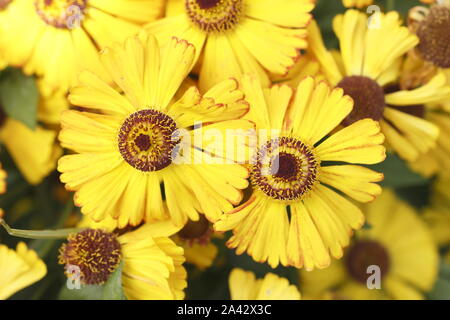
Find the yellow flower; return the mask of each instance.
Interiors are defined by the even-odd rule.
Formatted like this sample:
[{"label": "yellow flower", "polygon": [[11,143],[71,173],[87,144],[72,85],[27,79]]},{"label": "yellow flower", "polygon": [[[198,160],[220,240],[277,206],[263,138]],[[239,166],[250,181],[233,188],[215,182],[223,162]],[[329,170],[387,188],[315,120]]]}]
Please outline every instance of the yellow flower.
[{"label": "yellow flower", "polygon": [[4,245],[0,245],[0,299],[3,300],[8,298],[18,291],[40,280],[46,275],[47,271],[46,265],[44,263],[37,255],[35,251],[28,249],[25,243],[21,242],[17,245],[16,251],[10,249]]},{"label": "yellow flower", "polygon": [[168,0],[167,18],[146,25],[147,30],[156,36],[162,45],[166,44],[173,35],[192,43],[197,50],[195,62],[201,57],[201,65],[199,73],[199,85],[201,90],[205,91],[217,83],[230,77],[237,77],[244,73],[256,73],[261,79],[265,85],[269,85],[269,80],[266,70],[278,74],[285,74],[294,63],[299,54],[299,49],[305,48],[307,44],[305,40],[306,32],[305,27],[311,19],[310,11],[314,8],[314,0],[279,0],[275,6],[272,0]]},{"label": "yellow flower", "polygon": [[[222,212],[231,210],[242,198],[241,190],[247,187],[248,170],[239,164],[224,163],[223,158],[201,151],[203,139],[198,129],[199,124],[204,124],[204,128],[219,131],[234,128],[252,129],[254,125],[246,120],[236,119],[244,115],[249,108],[242,92],[238,90],[236,81],[231,79],[220,83],[202,96],[195,87],[191,87],[178,102],[172,99],[191,68],[195,53],[192,44],[173,38],[162,56],[154,37],[142,33],[142,39],[135,37],[128,39],[124,44],[104,51],[101,58],[118,87],[123,91],[122,95],[89,71],[80,75],[81,85],[72,89],[69,99],[73,104],[90,109],[85,111],[70,110],[63,113],[60,139],[63,146],[80,154],[64,156],[59,160],[58,169],[61,173],[61,180],[69,190],[76,190],[75,201],[83,213],[99,221],[110,215],[117,219],[120,227],[140,224],[143,219],[147,221],[165,219],[168,215],[176,225],[183,226],[188,219],[199,220],[199,212],[204,213],[208,220],[215,221]],[[200,136],[189,144],[190,135]],[[189,155],[199,161],[191,161]]]},{"label": "yellow flower", "polygon": [[290,285],[287,279],[278,276],[272,273],[267,273],[263,279],[256,279],[254,274],[250,271],[246,271],[236,268],[231,271],[229,278],[230,295],[232,300],[300,300],[301,298],[300,294],[296,286]]},{"label": "yellow flower", "polygon": [[74,83],[78,72],[83,69],[87,69],[102,75],[107,76],[99,61],[98,49],[109,45],[116,41],[124,41],[127,37],[136,33],[142,24],[149,22],[160,16],[164,2],[160,0],[55,0],[51,1],[43,0],[12,0],[7,2],[1,7],[0,23],[0,46],[8,62],[13,65],[23,66],[26,73],[36,73],[44,78],[49,91],[59,88],[66,89]]},{"label": "yellow flower", "polygon": [[[358,201],[365,202],[372,201],[382,190],[376,183],[383,179],[383,175],[355,164],[375,164],[385,159],[384,137],[377,122],[369,119],[359,121],[327,137],[351,111],[353,106],[352,98],[343,95],[343,89],[331,89],[323,82],[316,84],[314,78],[307,78],[300,82],[296,91],[285,85],[275,85],[269,89],[263,89],[258,81],[249,77],[244,77],[240,85],[252,107],[247,117],[255,122],[259,133],[258,149],[252,162],[250,179],[253,187],[249,200],[224,215],[213,225],[217,231],[233,230],[233,235],[226,244],[231,248],[237,248],[237,255],[246,251],[257,262],[268,262],[273,268],[280,264],[309,269],[327,267],[330,263],[330,255],[340,258],[353,230],[361,228],[364,218],[360,209],[325,185],[339,190]],[[333,161],[351,163],[343,165],[333,165]]]},{"label": "yellow flower", "polygon": [[404,159],[413,161],[434,146],[438,137],[439,129],[433,124],[419,116],[414,115],[414,105],[432,103],[449,97],[449,88],[442,73],[437,74],[425,84],[411,90],[399,88],[400,74],[401,65],[404,54],[418,44],[418,38],[401,25],[398,13],[392,12],[385,14],[380,13],[369,20],[365,14],[355,10],[349,10],[343,15],[339,15],[334,19],[333,26],[340,43],[340,54],[333,54],[325,49],[317,24],[312,23],[309,32],[310,50],[321,64],[322,71],[331,84],[343,88],[345,93],[351,96],[355,102],[353,112],[341,123],[345,126],[364,118],[371,118],[380,122],[381,128],[386,137],[387,144],[391,147]]},{"label": "yellow flower", "polygon": [[343,5],[348,8],[354,7],[361,8],[367,7],[373,3],[373,0],[342,0]]},{"label": "yellow flower", "polygon": [[[70,279],[75,274],[73,266],[78,266],[82,284],[104,284],[123,260],[122,278],[123,288],[126,298],[132,300],[184,299],[184,290],[187,285],[186,279],[187,273],[182,265],[184,261],[183,249],[177,246],[169,237],[179,229],[168,222],[158,222],[151,225],[146,224],[133,231],[118,235],[114,233],[115,227],[111,223],[107,228],[95,229],[89,228],[68,237],[68,242],[61,247],[59,262],[66,265],[66,272]],[[90,221],[83,221],[84,225],[91,225]]]},{"label": "yellow flower", "polygon": [[[310,272],[302,270],[300,283],[305,296],[321,296],[324,292],[331,291],[335,299],[424,299],[423,292],[429,291],[433,286],[437,276],[439,259],[437,248],[432,239],[430,232],[413,208],[396,197],[392,191],[386,189],[381,196],[373,203],[366,206],[364,210],[369,228],[357,232],[353,242],[346,252],[342,260],[334,261],[329,269]],[[367,285],[374,286],[370,290]],[[379,275],[380,283],[376,282]]]},{"label": "yellow flower", "polygon": [[51,172],[56,168],[56,162],[62,154],[62,149],[57,143],[56,139],[57,133],[53,130],[46,129],[39,125],[33,130],[29,128],[21,122],[11,118],[6,118],[0,128],[0,140],[5,146],[17,166],[27,181],[31,184],[38,184]]},{"label": "yellow flower", "polygon": [[199,221],[189,221],[173,238],[176,243],[184,248],[184,251],[186,262],[191,263],[201,270],[209,267],[213,264],[218,252],[218,248],[210,241],[214,234],[211,223],[201,214]]}]

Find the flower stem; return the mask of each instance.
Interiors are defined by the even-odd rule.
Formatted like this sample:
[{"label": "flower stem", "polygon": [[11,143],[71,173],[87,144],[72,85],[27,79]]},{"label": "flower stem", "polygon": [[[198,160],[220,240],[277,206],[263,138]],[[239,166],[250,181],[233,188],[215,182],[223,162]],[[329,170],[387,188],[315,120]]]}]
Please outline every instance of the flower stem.
[{"label": "flower stem", "polygon": [[70,234],[80,232],[83,229],[77,228],[60,229],[54,230],[30,230],[16,229],[12,228],[0,217],[0,223],[5,229],[9,235],[22,238],[33,239],[66,239]]}]

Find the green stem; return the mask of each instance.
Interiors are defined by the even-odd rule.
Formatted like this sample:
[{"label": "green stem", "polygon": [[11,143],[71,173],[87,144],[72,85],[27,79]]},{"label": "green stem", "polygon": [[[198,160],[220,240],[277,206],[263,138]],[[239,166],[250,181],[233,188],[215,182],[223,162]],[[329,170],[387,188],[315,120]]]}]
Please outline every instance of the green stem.
[{"label": "green stem", "polygon": [[30,239],[66,239],[70,234],[79,232],[84,229],[77,228],[73,228],[53,230],[31,230],[15,229],[10,227],[4,220],[0,218],[0,225],[2,225],[8,233],[8,234],[12,236]]}]

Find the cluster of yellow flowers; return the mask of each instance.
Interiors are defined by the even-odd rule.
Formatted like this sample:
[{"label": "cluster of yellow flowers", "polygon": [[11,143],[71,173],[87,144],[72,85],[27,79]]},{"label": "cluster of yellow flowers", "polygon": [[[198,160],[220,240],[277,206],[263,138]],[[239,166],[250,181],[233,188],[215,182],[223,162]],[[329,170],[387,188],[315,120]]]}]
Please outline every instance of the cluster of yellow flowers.
[{"label": "cluster of yellow flowers", "polygon": [[[313,11],[317,2],[313,0],[0,0],[0,65],[14,67],[37,78],[40,95],[37,129],[32,130],[11,116],[1,121],[0,139],[29,183],[37,184],[57,167],[61,180],[84,216],[58,253],[69,279],[75,278],[74,265],[83,285],[104,285],[115,272],[121,272],[122,289],[126,299],[184,299],[187,283],[186,260],[202,270],[211,266],[219,251],[211,240],[230,232],[226,247],[276,269],[280,265],[299,269],[299,287],[272,273],[257,281],[253,273],[234,268],[229,277],[231,299],[300,299],[300,290],[305,299],[420,299],[433,288],[438,272],[438,246],[450,243],[450,197],[446,175],[450,166],[450,4],[446,1],[412,8],[405,22],[396,11],[368,13],[351,8],[333,18],[333,27],[340,49],[327,49]],[[391,190],[379,186],[385,175],[368,167],[385,161],[386,151],[397,154],[414,171],[427,178],[438,176],[431,206],[421,215]],[[0,244],[0,298],[4,298],[46,276],[46,265],[21,241],[16,252]],[[369,288],[369,267],[378,267],[379,288]],[[342,1],[345,7],[364,8],[375,1]]]}]

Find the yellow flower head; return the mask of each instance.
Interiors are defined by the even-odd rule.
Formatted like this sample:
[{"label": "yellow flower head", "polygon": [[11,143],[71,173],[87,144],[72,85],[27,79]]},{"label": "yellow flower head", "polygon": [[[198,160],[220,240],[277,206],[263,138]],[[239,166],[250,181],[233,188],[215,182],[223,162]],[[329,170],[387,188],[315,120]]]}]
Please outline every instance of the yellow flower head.
[{"label": "yellow flower head", "polygon": [[16,251],[10,249],[4,245],[0,245],[0,300],[6,299],[18,291],[42,279],[47,274],[47,269],[45,264],[37,255],[35,251],[28,249],[25,243],[21,242],[17,245]]},{"label": "yellow flower head", "polygon": [[278,276],[272,273],[267,273],[263,279],[256,279],[254,274],[250,271],[246,271],[236,268],[231,271],[229,278],[230,295],[232,300],[300,300],[301,296],[296,286],[290,285],[287,279]]},{"label": "yellow flower head", "polygon": [[[184,261],[183,249],[177,246],[169,237],[179,229],[167,222],[162,222],[142,226],[136,230],[119,235],[115,232],[115,228],[107,229],[88,228],[76,234],[69,236],[67,243],[60,248],[59,262],[65,265],[68,277],[79,274],[81,283],[94,285],[105,283],[123,260],[122,280],[125,297],[130,300],[169,299],[184,299],[184,290],[187,285],[186,278],[186,271],[182,265]],[[79,273],[75,271],[74,266],[79,268]],[[91,225],[91,223],[84,220],[84,224]]]},{"label": "yellow flower head", "polygon": [[[238,255],[246,251],[257,262],[268,262],[273,268],[280,264],[309,269],[328,267],[331,255],[340,259],[344,247],[349,244],[349,236],[353,230],[361,227],[364,219],[360,209],[327,186],[335,188],[361,202],[372,201],[382,190],[376,183],[383,179],[383,175],[355,164],[375,164],[385,159],[384,137],[377,122],[370,119],[360,120],[333,134],[328,136],[351,111],[353,106],[352,98],[344,95],[342,89],[332,89],[323,82],[317,84],[313,78],[307,78],[300,82],[296,91],[285,85],[276,85],[269,89],[263,89],[258,81],[246,76],[242,81],[242,88],[252,107],[248,117],[256,123],[259,135],[258,147],[251,165],[251,180],[253,188],[249,200],[222,216],[214,226],[217,231],[234,231],[227,244],[230,248],[237,248]],[[333,161],[346,162],[351,164],[333,165]]]},{"label": "yellow flower head", "polygon": [[422,154],[434,147],[439,134],[439,128],[423,118],[421,113],[416,112],[416,105],[436,102],[444,98],[448,100],[450,91],[445,76],[441,73],[437,74],[422,86],[415,88],[402,88],[400,82],[400,70],[405,53],[418,44],[419,39],[406,28],[402,27],[398,13],[390,12],[386,14],[378,13],[369,18],[365,14],[355,10],[348,10],[345,14],[337,16],[332,23],[340,44],[340,52],[330,52],[325,49],[318,27],[315,23],[311,23],[310,34],[310,51],[317,58],[328,81],[333,85],[343,88],[345,93],[351,96],[355,102],[355,106],[351,114],[343,121],[342,125],[347,125],[364,118],[371,118],[380,122],[381,128],[386,137],[386,143],[403,158],[409,161],[414,161]]},{"label": "yellow flower head", "polygon": [[25,73],[36,73],[44,78],[49,91],[59,88],[66,89],[74,83],[78,72],[83,69],[88,69],[106,77],[105,71],[99,61],[98,48],[103,48],[115,41],[123,41],[129,36],[135,34],[143,23],[148,23],[161,15],[164,1],[162,0],[46,0],[10,0],[0,8],[1,33],[0,46],[7,62],[13,65],[24,66]]},{"label": "yellow flower head", "polygon": [[[136,226],[143,220],[163,219],[169,216],[176,225],[182,226],[189,220],[199,220],[199,212],[204,213],[208,220],[215,221],[222,212],[231,210],[242,198],[241,190],[247,187],[248,171],[242,166],[224,161],[217,155],[205,152],[200,124],[205,124],[204,130],[224,131],[230,128],[252,129],[254,125],[246,120],[235,120],[248,112],[249,107],[242,92],[237,89],[237,82],[231,79],[220,83],[202,96],[195,87],[190,87],[179,100],[174,101],[173,97],[191,69],[195,53],[192,44],[174,38],[162,55],[154,37],[142,34],[140,39],[136,37],[128,39],[125,43],[104,51],[100,59],[124,95],[90,72],[80,74],[80,85],[71,90],[70,100],[73,104],[90,110],[64,112],[61,118],[62,128],[60,139],[63,146],[73,150],[79,154],[65,156],[60,159],[57,169],[62,173],[61,179],[69,190],[76,190],[75,201],[83,213],[99,221],[110,215],[117,219],[120,228],[129,224]],[[190,139],[191,134],[198,138]]]},{"label": "yellow flower head", "polygon": [[299,49],[305,48],[307,44],[305,40],[306,32],[305,28],[311,18],[310,12],[314,7],[314,0],[278,0],[275,6],[272,0],[169,0],[167,11],[170,15],[165,18],[149,24],[146,29],[156,36],[162,45],[166,44],[173,35],[191,42],[197,50],[196,61],[202,55],[199,76],[199,84],[202,91],[209,89],[215,84],[229,77],[237,77],[244,73],[256,73],[266,86],[270,82],[265,70],[278,74],[285,74],[294,63],[299,54]]},{"label": "yellow flower head", "polygon": [[[441,0],[429,8],[419,6],[411,9],[409,15],[409,25],[411,30],[416,33],[420,41],[415,50],[418,56],[428,63],[438,68],[450,68],[450,45],[449,41],[450,33],[450,1],[446,0]],[[425,3],[432,3],[437,1],[421,1]]]},{"label": "yellow flower head", "polygon": [[346,252],[342,260],[334,261],[329,269],[307,272],[302,270],[300,283],[304,294],[310,297],[322,296],[324,292],[331,291],[335,299],[424,299],[423,293],[432,289],[437,276],[439,259],[437,248],[432,239],[430,232],[413,208],[396,197],[392,191],[386,190],[375,202],[364,207],[368,228],[357,232],[354,240]]}]

